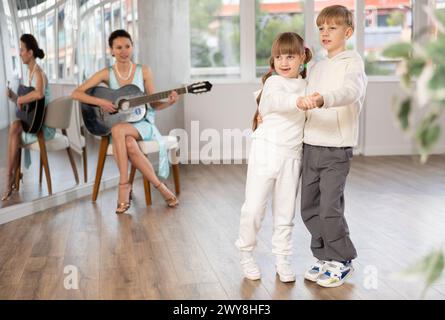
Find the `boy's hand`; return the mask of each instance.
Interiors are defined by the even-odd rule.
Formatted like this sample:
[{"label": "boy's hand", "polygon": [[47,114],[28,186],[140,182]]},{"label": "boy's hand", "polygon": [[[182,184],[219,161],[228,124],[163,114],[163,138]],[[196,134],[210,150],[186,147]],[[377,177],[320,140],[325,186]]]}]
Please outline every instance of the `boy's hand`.
[{"label": "boy's hand", "polygon": [[310,96],[313,101],[315,104],[318,109],[324,105],[324,99],[322,95],[320,93],[316,92]]}]

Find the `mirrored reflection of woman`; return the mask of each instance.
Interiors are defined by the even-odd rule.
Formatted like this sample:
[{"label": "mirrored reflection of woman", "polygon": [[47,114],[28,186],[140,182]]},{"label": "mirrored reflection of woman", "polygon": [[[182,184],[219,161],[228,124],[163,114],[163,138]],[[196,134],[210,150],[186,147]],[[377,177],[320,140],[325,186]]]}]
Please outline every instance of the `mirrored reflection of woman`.
[{"label": "mirrored reflection of woman", "polygon": [[[13,91],[8,88],[7,95],[10,100],[16,103],[19,109],[23,105],[40,99],[45,96],[45,104],[50,103],[50,92],[47,78],[44,72],[36,62],[36,58],[43,59],[45,55],[43,50],[39,46],[34,36],[30,34],[23,34],[20,38],[20,56],[22,63],[27,66],[23,81],[23,85],[30,86],[36,89],[27,94],[19,97]],[[16,188],[14,178],[15,172],[20,164],[18,163],[18,156],[21,149],[21,144],[25,145],[33,143],[37,141],[37,135],[29,133],[23,132],[22,124],[20,120],[16,120],[11,123],[9,130],[8,143],[8,157],[7,172],[6,187],[1,200],[5,201],[9,199]],[[45,140],[53,139],[56,129],[43,126],[42,129]],[[25,167],[29,168],[31,161],[29,150],[25,150]]]}]

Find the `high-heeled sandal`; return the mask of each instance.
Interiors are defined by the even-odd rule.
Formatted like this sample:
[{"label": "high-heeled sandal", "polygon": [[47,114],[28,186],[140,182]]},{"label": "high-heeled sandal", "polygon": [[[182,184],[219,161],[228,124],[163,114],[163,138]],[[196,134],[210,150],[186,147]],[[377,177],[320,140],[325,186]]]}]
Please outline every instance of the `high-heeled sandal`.
[{"label": "high-heeled sandal", "polygon": [[[132,188],[130,188],[129,196],[129,200],[128,202],[124,202],[118,203],[117,208],[115,213],[118,214],[122,214],[126,212],[130,207],[131,206],[132,194]],[[129,182],[125,183],[119,183],[119,186],[126,185],[130,184],[129,183]]]},{"label": "high-heeled sandal", "polygon": [[[4,192],[2,196],[1,201],[5,201],[9,200],[9,199],[14,191],[17,190],[17,187],[15,183],[14,179],[14,175],[12,175],[13,178],[9,180],[12,180],[10,181],[8,189]],[[23,181],[23,175],[24,174],[20,173],[20,177],[19,179]]]},{"label": "high-heeled sandal", "polygon": [[[179,203],[179,202],[175,195],[171,195],[173,196],[168,199],[164,199],[168,207],[176,207]],[[162,186],[164,191],[166,190],[171,192],[165,185],[165,184],[161,182],[158,184],[159,185],[154,187],[160,192],[162,196],[164,196],[160,189],[158,189]]]}]

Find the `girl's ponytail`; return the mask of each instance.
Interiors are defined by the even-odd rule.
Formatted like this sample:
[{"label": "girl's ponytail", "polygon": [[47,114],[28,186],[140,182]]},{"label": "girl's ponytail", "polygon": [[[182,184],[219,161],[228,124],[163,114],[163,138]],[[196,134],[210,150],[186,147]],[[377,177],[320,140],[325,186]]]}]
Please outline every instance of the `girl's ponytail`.
[{"label": "girl's ponytail", "polygon": [[304,68],[300,73],[300,74],[304,80],[307,76],[307,64],[312,58],[312,53],[309,48],[306,47],[304,48],[305,54]]}]

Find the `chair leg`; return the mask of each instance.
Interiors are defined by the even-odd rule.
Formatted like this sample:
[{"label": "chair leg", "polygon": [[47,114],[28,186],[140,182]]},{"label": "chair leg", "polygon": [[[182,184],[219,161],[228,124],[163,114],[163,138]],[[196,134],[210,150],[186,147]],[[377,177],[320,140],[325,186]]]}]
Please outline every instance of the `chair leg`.
[{"label": "chair leg", "polygon": [[129,180],[130,185],[132,185],[134,181],[136,170],[136,169],[133,164],[131,167],[130,173]]},{"label": "chair leg", "polygon": [[179,168],[179,164],[172,164],[173,173],[175,188],[176,195],[179,195],[180,193],[180,185]]},{"label": "chair leg", "polygon": [[84,173],[84,182],[87,183],[88,178],[87,161],[87,153],[86,146],[82,148],[83,165]]},{"label": "chair leg", "polygon": [[19,191],[20,189],[21,170],[21,159],[22,149],[20,149],[18,153],[18,159],[16,168],[15,173],[15,182],[16,190]]},{"label": "chair leg", "polygon": [[52,194],[52,186],[50,172],[48,162],[46,147],[44,138],[43,133],[42,131],[39,131],[37,135],[40,151],[40,157],[43,163],[43,167],[45,172],[45,176],[47,181],[48,192],[51,196]]},{"label": "chair leg", "polygon": [[43,184],[42,183],[42,178],[43,168],[43,164],[41,159],[40,157],[39,166],[39,185]]},{"label": "chair leg", "polygon": [[151,189],[149,181],[144,176],[143,178],[144,187],[145,195],[146,205],[149,206],[152,204],[151,197]]},{"label": "chair leg", "polygon": [[98,158],[96,173],[94,185],[92,197],[93,202],[97,200],[101,179],[105,162],[106,158],[106,154],[109,142],[109,137],[107,136],[103,136],[101,142]]},{"label": "chair leg", "polygon": [[73,172],[75,178],[76,184],[79,184],[79,178],[76,165],[72,154],[71,149],[70,147],[66,148],[66,149],[68,156]]}]

